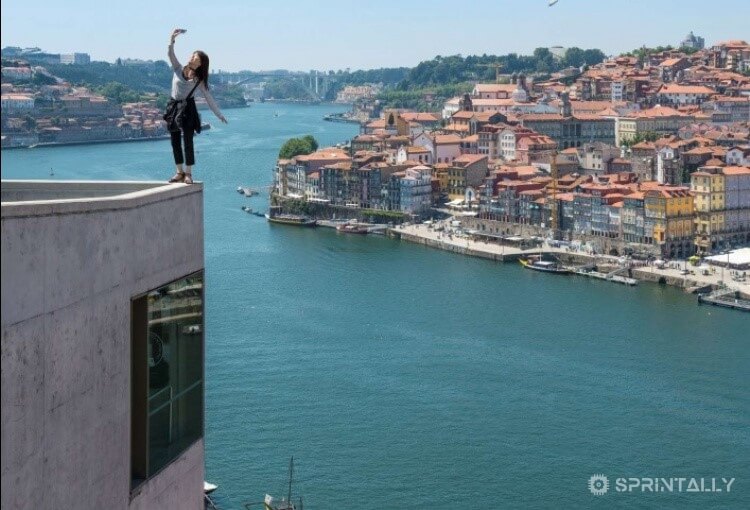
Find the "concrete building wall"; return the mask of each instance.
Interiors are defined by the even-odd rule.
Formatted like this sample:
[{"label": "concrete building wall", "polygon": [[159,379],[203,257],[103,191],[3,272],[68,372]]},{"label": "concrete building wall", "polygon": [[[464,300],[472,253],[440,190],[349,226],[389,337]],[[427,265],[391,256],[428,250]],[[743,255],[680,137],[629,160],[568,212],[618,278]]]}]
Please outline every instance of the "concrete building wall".
[{"label": "concrete building wall", "polygon": [[[131,193],[122,194],[128,183],[98,183],[101,190],[97,197],[95,183],[25,183],[6,181],[2,183],[2,508],[203,508],[203,445],[201,439],[131,496],[130,446],[131,298],[204,268],[202,185],[174,185],[131,183]],[[52,196],[56,189],[65,200],[28,201]]]}]

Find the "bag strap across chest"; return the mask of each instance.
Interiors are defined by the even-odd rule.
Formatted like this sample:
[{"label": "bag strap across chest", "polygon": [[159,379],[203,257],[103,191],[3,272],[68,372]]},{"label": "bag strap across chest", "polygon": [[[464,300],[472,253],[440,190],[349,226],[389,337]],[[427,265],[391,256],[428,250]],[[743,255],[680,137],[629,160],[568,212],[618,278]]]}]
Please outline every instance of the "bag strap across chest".
[{"label": "bag strap across chest", "polygon": [[196,89],[200,83],[200,81],[198,81],[194,86],[186,98],[186,100],[191,98],[193,95]]}]

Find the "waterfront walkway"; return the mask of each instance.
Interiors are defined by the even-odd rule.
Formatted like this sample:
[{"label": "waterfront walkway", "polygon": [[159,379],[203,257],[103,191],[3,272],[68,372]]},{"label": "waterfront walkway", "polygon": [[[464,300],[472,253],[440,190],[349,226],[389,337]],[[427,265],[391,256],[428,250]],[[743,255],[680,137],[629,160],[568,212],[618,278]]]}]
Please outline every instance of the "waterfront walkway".
[{"label": "waterfront walkway", "polygon": [[[493,242],[472,240],[469,236],[450,231],[448,222],[441,222],[442,230],[436,230],[433,225],[418,224],[394,227],[392,231],[400,235],[402,239],[449,251],[501,261],[515,261],[522,257],[540,253],[540,248],[522,249],[518,247],[503,245]],[[750,282],[738,282],[731,280],[728,269],[723,273],[719,267],[705,275],[683,261],[672,261],[673,267],[659,268],[653,265],[647,265],[632,268],[632,277],[641,280],[658,281],[662,278],[668,284],[687,289],[710,286],[719,287],[723,284],[729,288],[750,295]],[[590,253],[545,245],[542,249],[543,253],[560,257],[573,255],[592,264],[607,264],[615,266],[620,264],[621,258],[607,255]],[[680,272],[686,267],[696,273],[684,275]]]}]

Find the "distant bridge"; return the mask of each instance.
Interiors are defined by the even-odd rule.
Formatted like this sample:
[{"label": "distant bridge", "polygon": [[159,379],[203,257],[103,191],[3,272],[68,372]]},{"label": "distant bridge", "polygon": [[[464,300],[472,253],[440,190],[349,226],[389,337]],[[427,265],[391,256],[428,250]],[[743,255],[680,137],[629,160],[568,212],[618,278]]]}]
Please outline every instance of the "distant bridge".
[{"label": "distant bridge", "polygon": [[257,83],[275,79],[289,80],[299,83],[304,86],[312,100],[321,100],[327,93],[332,83],[332,81],[326,73],[315,71],[308,73],[300,73],[278,72],[272,71],[263,73],[254,73],[250,76],[242,77],[236,80],[232,80],[231,76],[226,79],[220,75],[219,79],[223,82],[235,85],[243,86],[252,83]]}]

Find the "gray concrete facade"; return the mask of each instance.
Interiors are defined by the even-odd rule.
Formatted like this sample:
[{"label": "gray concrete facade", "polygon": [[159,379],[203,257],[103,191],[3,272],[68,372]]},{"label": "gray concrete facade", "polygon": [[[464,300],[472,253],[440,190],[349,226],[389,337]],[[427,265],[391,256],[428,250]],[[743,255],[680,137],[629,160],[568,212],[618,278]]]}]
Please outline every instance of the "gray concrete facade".
[{"label": "gray concrete facade", "polygon": [[131,298],[204,268],[203,185],[129,182],[2,181],[2,457],[2,508],[203,509],[204,443],[201,439],[163,470],[131,493],[130,444]]}]

